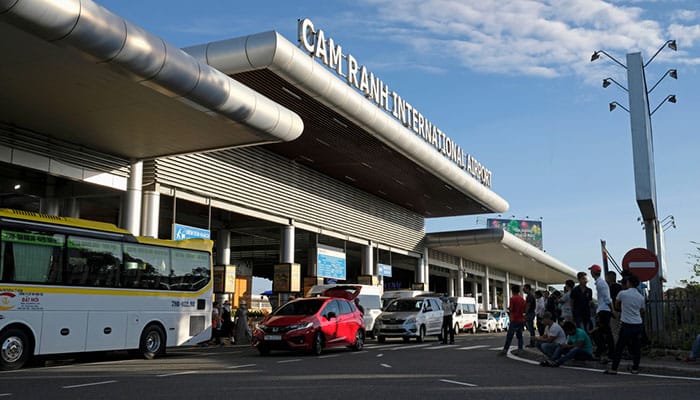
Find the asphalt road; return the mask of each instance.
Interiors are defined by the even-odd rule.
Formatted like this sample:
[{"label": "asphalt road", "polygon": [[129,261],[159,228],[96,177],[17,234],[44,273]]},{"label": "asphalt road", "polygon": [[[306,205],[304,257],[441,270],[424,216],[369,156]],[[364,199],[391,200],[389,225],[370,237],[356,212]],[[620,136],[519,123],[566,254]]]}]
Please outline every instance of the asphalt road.
[{"label": "asphalt road", "polygon": [[458,335],[455,345],[443,345],[431,338],[422,344],[388,340],[383,345],[370,340],[363,351],[358,352],[342,349],[326,351],[319,357],[296,353],[274,352],[269,356],[261,357],[250,347],[236,346],[169,349],[167,357],[150,361],[130,357],[125,353],[114,353],[75,360],[50,361],[45,366],[0,373],[0,399],[217,399],[389,399],[512,399],[524,396],[533,398],[597,399],[614,396],[615,400],[630,399],[698,399],[699,379],[630,375],[607,376],[596,370],[565,368],[544,368],[523,359],[496,356],[504,340],[503,334]]}]

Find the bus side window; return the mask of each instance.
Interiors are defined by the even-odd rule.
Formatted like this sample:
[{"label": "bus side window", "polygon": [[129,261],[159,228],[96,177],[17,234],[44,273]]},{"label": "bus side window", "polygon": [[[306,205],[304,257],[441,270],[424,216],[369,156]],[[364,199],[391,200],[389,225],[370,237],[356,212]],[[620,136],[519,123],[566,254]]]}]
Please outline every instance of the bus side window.
[{"label": "bus side window", "polygon": [[168,279],[170,259],[170,249],[150,245],[136,244],[124,244],[124,250],[125,270],[123,276],[124,286],[131,287],[153,289],[168,289]]},{"label": "bus side window", "polygon": [[2,230],[2,280],[8,282],[22,282],[45,283],[49,281],[55,261],[60,266],[64,239],[64,235],[34,231],[16,231]]},{"label": "bus side window", "polygon": [[121,243],[112,241],[72,236],[68,240],[68,262],[71,274],[69,284],[85,286],[114,286],[116,283],[113,277],[114,273],[111,271],[121,269],[121,260],[122,254]]}]

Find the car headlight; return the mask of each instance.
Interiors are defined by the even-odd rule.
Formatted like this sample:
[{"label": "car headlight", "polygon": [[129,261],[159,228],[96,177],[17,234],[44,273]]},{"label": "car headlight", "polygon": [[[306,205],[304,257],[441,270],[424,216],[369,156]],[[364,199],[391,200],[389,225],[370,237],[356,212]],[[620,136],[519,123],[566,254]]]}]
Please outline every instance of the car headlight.
[{"label": "car headlight", "polygon": [[255,326],[256,329],[263,330],[263,331],[267,329],[267,326],[263,324],[259,323],[258,322]]},{"label": "car headlight", "polygon": [[288,331],[292,331],[297,330],[310,328],[314,325],[313,324],[312,322],[309,322],[300,324],[292,325],[291,325],[287,327]]},{"label": "car headlight", "polygon": [[407,324],[415,324],[416,322],[416,318],[414,317],[410,317],[405,320],[406,325]]}]

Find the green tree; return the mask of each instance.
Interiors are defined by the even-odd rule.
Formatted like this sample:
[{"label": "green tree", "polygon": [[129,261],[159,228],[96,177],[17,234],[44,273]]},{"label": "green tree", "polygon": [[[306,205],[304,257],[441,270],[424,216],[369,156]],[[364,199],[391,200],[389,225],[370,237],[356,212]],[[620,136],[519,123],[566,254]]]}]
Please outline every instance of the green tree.
[{"label": "green tree", "polygon": [[685,284],[689,288],[694,287],[692,288],[700,289],[700,282],[697,280],[700,279],[700,243],[694,241],[690,241],[696,246],[695,253],[688,254],[689,256],[689,263],[692,267],[693,275],[688,279],[684,279],[679,282]]}]

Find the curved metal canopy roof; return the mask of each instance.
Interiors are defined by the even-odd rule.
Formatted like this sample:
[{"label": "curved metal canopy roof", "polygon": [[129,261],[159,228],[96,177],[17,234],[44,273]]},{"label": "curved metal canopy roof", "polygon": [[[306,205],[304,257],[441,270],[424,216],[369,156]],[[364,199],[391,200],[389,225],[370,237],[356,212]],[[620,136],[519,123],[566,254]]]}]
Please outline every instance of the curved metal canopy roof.
[{"label": "curved metal canopy roof", "polygon": [[[0,51],[3,61],[0,66],[0,122],[39,132],[119,156],[138,159],[232,147],[295,140],[303,131],[303,122],[297,114],[245,86],[150,33],[89,0],[0,0]],[[36,110],[41,110],[41,118],[37,118]]]},{"label": "curved metal canopy roof", "polygon": [[575,279],[577,271],[562,263],[538,248],[499,228],[486,228],[473,230],[427,233],[425,243],[426,247],[438,250],[442,252],[467,259],[511,273],[546,284],[559,284],[568,279]]},{"label": "curved metal canopy roof", "polygon": [[278,33],[272,31],[185,48],[188,53],[299,113],[305,122],[305,132],[297,141],[268,147],[274,151],[317,170],[429,217],[502,212],[508,209],[507,202],[389,115]]}]

